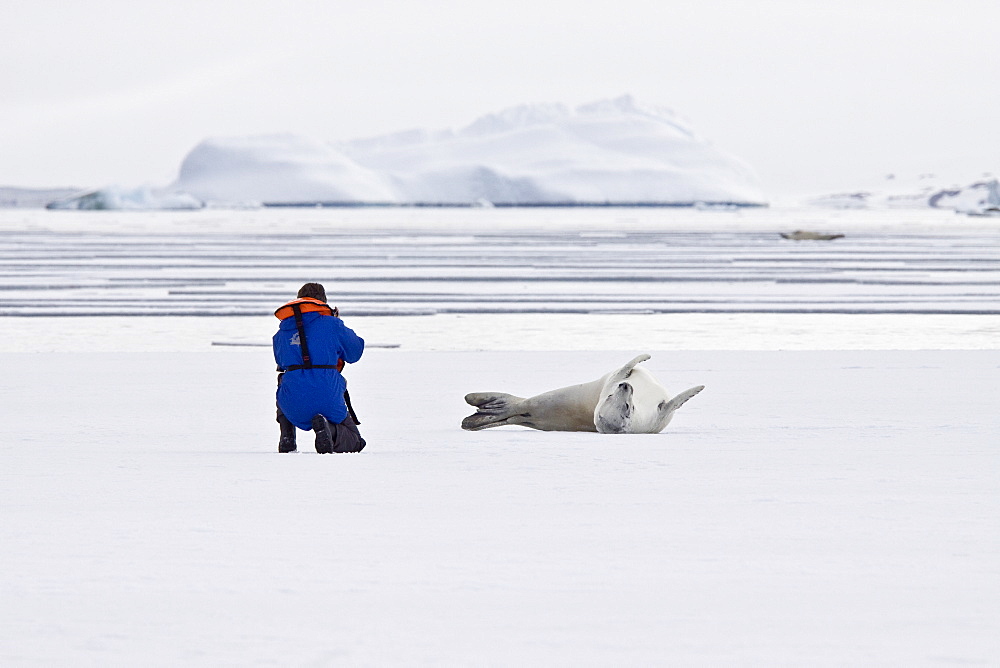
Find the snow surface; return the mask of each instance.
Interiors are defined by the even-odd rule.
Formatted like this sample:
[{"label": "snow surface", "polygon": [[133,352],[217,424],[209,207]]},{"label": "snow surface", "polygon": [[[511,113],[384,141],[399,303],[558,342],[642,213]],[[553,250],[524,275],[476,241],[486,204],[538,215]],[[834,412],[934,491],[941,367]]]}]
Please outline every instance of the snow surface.
[{"label": "snow surface", "polygon": [[415,130],[327,145],[294,135],[209,138],[194,148],[183,162],[174,187],[206,201],[283,203],[294,202],[333,202],[470,204],[480,201],[508,204],[571,203],[690,203],[699,202],[762,203],[766,201],[750,168],[697,136],[671,110],[643,105],[628,96],[571,109],[561,105],[527,105],[484,116],[458,132]]},{"label": "snow surface", "polygon": [[[891,312],[904,299],[940,304],[942,292],[996,304],[988,289],[956,278],[995,261],[996,225],[867,213],[829,214],[805,222],[863,238],[857,246],[776,244],[761,232],[803,222],[801,212],[758,212],[752,216],[690,211],[676,218],[649,211],[547,212],[543,218],[466,210],[437,218],[435,212],[213,212],[162,214],[24,211],[0,213],[4,310],[32,296],[39,310],[0,317],[3,413],[0,423],[0,665],[984,665],[1000,661],[1000,416],[995,407],[1000,368],[1000,323],[994,315]],[[509,258],[550,248],[538,268],[588,252],[589,244],[656,229],[677,233],[685,254],[715,233],[724,247],[765,246],[769,260],[745,271],[765,275],[783,262],[830,272],[863,258],[907,272],[925,271],[927,280],[887,291],[886,308],[864,314],[763,312],[626,314],[562,313],[559,302],[579,294],[580,284],[537,281],[540,308],[535,313],[443,313],[408,316],[344,316],[370,343],[401,343],[400,349],[371,348],[347,375],[369,447],[360,455],[320,456],[311,451],[311,434],[300,432],[300,453],[277,455],[273,406],[272,316],[94,315],[114,299],[171,300],[167,284],[206,281],[222,302],[270,287],[275,306],[294,283],[325,272],[314,264],[275,274],[306,228],[319,245],[355,236],[398,257],[407,248],[449,295],[478,295],[483,284],[455,274],[482,215],[509,239]],[[529,394],[592,379],[641,351],[653,353],[646,365],[669,390],[706,384],[659,436],[549,433],[517,428],[462,432],[466,392],[492,390]],[[79,316],[53,315],[44,292],[96,300]],[[221,252],[239,234],[257,239],[258,257]],[[857,294],[858,283],[829,283],[822,302]],[[734,306],[745,302],[744,281],[727,281]],[[643,273],[606,282],[641,290]],[[947,261],[935,268],[924,250],[934,243]],[[786,297],[804,299],[811,284],[799,281]],[[519,271],[492,258],[483,271]],[[667,292],[698,283],[664,279]],[[189,262],[180,262],[170,240],[185,247]],[[263,345],[214,347],[212,341]]]}]

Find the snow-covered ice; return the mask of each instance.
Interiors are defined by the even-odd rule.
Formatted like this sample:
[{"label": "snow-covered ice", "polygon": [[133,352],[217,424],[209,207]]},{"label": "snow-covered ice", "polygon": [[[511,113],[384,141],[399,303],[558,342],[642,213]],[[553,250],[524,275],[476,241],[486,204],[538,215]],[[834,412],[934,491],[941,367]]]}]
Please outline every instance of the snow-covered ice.
[{"label": "snow-covered ice", "polygon": [[[0,259],[9,268],[0,315],[133,315],[265,315],[307,279],[334,284],[341,310],[355,315],[618,314],[817,314],[1000,315],[1000,234],[995,223],[934,210],[908,212],[716,211],[623,209],[486,209],[290,210],[129,213],[64,212],[45,217],[28,211],[0,211]],[[832,242],[796,242],[781,238],[780,232],[813,228],[847,235]]]},{"label": "snow-covered ice", "polygon": [[[166,214],[0,211],[2,294],[0,525],[0,665],[24,665],[995,665],[1000,657],[1000,413],[996,412],[1000,333],[995,286],[998,228],[957,218],[912,218],[912,214],[765,212],[737,214],[619,210],[596,212],[211,212]],[[212,346],[212,342],[266,344],[276,322],[269,312],[301,282],[319,277],[355,296],[340,304],[346,321],[375,346],[347,374],[368,447],[361,455],[320,456],[311,451],[311,434],[300,432],[300,453],[278,456],[273,411],[274,363],[266,346]],[[645,365],[668,387],[706,386],[659,435],[613,436],[506,428],[473,433],[460,430],[466,392],[496,389],[529,395],[590,379],[642,352],[654,355]],[[664,312],[579,312],[564,307],[571,300],[636,293]],[[535,298],[530,313],[443,308],[489,298],[492,289]],[[774,241],[777,230],[804,227],[847,232],[845,239],[821,246]],[[592,249],[654,248],[646,269],[619,265]],[[368,279],[345,284],[334,247],[349,238],[373,252],[347,251],[343,265]],[[722,312],[671,310],[662,305],[689,297],[730,306]],[[404,295],[392,309],[428,309],[427,315],[350,315]],[[196,286],[200,316],[171,315]],[[782,310],[782,300],[819,302],[819,313]],[[212,304],[243,301],[246,316],[212,310]],[[727,280],[696,280],[700,267],[729,272]],[[129,315],[123,304],[150,302],[151,316]],[[529,280],[523,273],[563,272],[565,281]],[[766,309],[745,304],[780,285]],[[868,306],[852,313],[829,305],[856,299]],[[324,264],[301,252],[314,243],[326,251]],[[676,232],[677,247],[648,234]]]},{"label": "snow-covered ice", "polygon": [[348,376],[370,447],[359,457],[319,457],[301,433],[301,454],[276,455],[269,352],[5,355],[2,498],[3,665],[143,665],[544,664],[992,664],[998,656],[1000,565],[996,388],[1000,359],[998,352],[660,352],[648,363],[661,378],[708,386],[660,436],[608,436],[497,430],[472,434],[460,430],[463,391],[496,386],[533,391],[585,379],[616,356],[602,353],[427,353],[374,350]]}]

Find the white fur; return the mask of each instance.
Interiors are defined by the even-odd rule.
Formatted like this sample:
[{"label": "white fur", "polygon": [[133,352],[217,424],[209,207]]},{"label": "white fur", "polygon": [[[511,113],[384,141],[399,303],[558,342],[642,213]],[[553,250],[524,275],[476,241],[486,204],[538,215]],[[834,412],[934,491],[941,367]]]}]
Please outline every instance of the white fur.
[{"label": "white fur", "polygon": [[463,420],[462,427],[468,430],[478,430],[497,426],[518,425],[548,431],[585,431],[605,433],[658,433],[670,422],[676,409],[705,387],[697,386],[671,398],[652,374],[636,365],[651,358],[641,354],[622,367],[604,375],[598,380],[550,391],[527,399],[504,393],[473,393],[466,396],[466,402],[478,408],[477,412]]}]

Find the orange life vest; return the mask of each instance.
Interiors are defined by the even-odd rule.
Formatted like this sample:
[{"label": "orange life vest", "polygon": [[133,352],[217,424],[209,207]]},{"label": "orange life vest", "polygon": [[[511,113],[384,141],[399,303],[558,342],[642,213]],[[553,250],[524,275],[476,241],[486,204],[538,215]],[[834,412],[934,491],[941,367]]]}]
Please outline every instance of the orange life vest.
[{"label": "orange life vest", "polygon": [[315,312],[336,317],[339,317],[337,310],[331,307],[326,303],[314,298],[301,298],[291,301],[280,307],[274,313],[279,320],[283,320],[294,315],[293,305],[298,304],[301,313]]}]

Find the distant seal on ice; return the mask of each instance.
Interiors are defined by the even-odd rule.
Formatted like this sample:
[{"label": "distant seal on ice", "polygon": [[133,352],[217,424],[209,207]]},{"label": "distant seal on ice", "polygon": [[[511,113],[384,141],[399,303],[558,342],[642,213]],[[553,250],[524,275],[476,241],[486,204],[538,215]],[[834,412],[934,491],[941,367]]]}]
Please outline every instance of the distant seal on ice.
[{"label": "distant seal on ice", "polygon": [[462,423],[462,429],[474,431],[492,427],[518,425],[546,431],[584,431],[604,433],[659,433],[671,420],[675,411],[689,399],[703,390],[704,386],[693,387],[672,398],[650,372],[636,366],[651,356],[643,353],[623,366],[591,382],[562,388],[527,398],[501,393],[472,393],[465,396],[466,402],[478,409],[476,413],[465,418]]},{"label": "distant seal on ice", "polygon": [[814,240],[827,241],[842,238],[846,235],[842,234],[828,234],[811,231],[801,230],[797,230],[791,233],[780,233],[781,238],[799,241],[806,240]]}]

